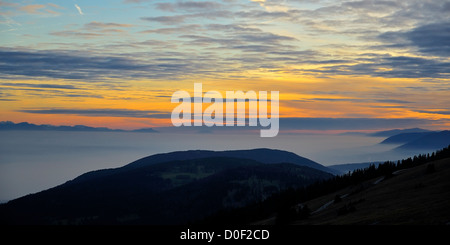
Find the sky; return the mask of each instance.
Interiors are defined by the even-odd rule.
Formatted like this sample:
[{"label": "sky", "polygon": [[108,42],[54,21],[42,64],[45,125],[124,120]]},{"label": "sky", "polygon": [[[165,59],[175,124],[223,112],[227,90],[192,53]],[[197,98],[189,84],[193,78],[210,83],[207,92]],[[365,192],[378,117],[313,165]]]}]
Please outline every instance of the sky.
[{"label": "sky", "polygon": [[175,106],[170,100],[174,91],[183,90],[193,93],[194,83],[202,83],[204,91],[278,91],[280,100],[280,129],[294,131],[365,131],[396,128],[418,127],[443,130],[450,128],[450,1],[436,0],[369,1],[311,0],[196,1],[118,0],[98,1],[76,0],[54,1],[21,0],[15,1],[0,1],[0,121],[27,122],[38,124],[69,125],[82,125],[126,129],[171,126],[170,115]]}]

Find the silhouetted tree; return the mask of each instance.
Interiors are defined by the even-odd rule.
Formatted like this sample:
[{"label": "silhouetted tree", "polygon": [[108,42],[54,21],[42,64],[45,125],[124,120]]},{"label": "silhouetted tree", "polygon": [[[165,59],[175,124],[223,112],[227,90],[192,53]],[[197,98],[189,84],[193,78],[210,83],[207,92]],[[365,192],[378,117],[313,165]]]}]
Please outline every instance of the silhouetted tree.
[{"label": "silhouetted tree", "polygon": [[432,163],[431,163],[427,165],[426,172],[428,174],[433,173],[437,170],[435,170],[435,165]]},{"label": "silhouetted tree", "polygon": [[[419,155],[395,162],[387,161],[376,166],[370,164],[368,168],[358,169],[342,175],[337,175],[329,179],[318,181],[307,186],[295,189],[291,188],[274,194],[270,197],[254,206],[250,206],[230,211],[224,214],[222,219],[232,219],[229,217],[235,217],[234,223],[244,220],[248,222],[265,218],[277,212],[276,220],[277,224],[285,224],[297,219],[308,217],[310,214],[309,208],[305,207],[296,210],[294,207],[299,203],[303,203],[307,201],[342,189],[350,186],[354,186],[368,180],[384,176],[390,176],[394,172],[398,170],[409,168],[429,163],[427,166],[427,172],[431,172],[435,171],[435,166],[429,162],[450,157],[450,145],[431,154],[427,154]],[[355,211],[356,207],[351,203],[344,206],[338,213],[340,215]],[[335,201],[341,197],[336,196]]]},{"label": "silhouetted tree", "polygon": [[336,195],[334,199],[334,203],[338,203],[342,201],[342,199],[340,195]]}]

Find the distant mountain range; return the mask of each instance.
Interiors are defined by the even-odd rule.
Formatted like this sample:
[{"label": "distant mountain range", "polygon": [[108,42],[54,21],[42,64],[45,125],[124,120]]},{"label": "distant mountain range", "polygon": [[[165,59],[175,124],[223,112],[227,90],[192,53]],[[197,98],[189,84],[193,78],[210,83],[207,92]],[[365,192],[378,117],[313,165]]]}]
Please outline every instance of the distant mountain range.
[{"label": "distant mountain range", "polygon": [[418,149],[427,149],[431,150],[446,147],[450,145],[450,131],[446,130],[447,131],[434,132],[427,134],[423,135],[404,144],[398,147],[397,149],[401,150]]},{"label": "distant mountain range", "polygon": [[263,148],[258,149],[244,150],[212,151],[208,150],[197,150],[179,151],[167,153],[162,153],[149,156],[138,160],[119,168],[98,170],[85,173],[73,180],[75,182],[83,181],[120,173],[139,168],[161,163],[172,161],[190,160],[194,159],[209,158],[227,157],[245,159],[251,160],[266,164],[281,163],[290,163],[316,169],[333,174],[340,174],[339,171],[329,168],[311,160],[297,155],[291,152],[279,150]]},{"label": "distant mountain range", "polygon": [[395,135],[391,136],[379,143],[383,144],[404,144],[418,139],[422,137],[431,133],[433,132],[415,132],[413,133],[402,133]]},{"label": "distant mountain range", "polygon": [[394,149],[399,150],[410,150],[425,149],[432,150],[447,147],[450,143],[450,131],[446,130],[447,131],[443,131],[435,132],[437,131],[420,132],[416,132],[402,133],[389,137],[379,144],[403,144],[400,146]]},{"label": "distant mountain range", "polygon": [[378,137],[389,137],[400,134],[411,133],[423,133],[434,132],[429,130],[418,128],[412,128],[410,129],[396,129],[384,131],[379,131],[374,133],[368,134],[369,136]]},{"label": "distant mountain range", "polygon": [[261,201],[273,194],[285,189],[303,187],[321,180],[332,178],[331,170],[319,164],[290,152],[268,149],[255,149],[251,150],[219,151],[188,151],[157,154],[141,159],[119,168],[94,171],[82,175],[59,186],[37,193],[18,198],[0,206],[0,223],[7,224],[184,224],[199,220],[222,209],[241,207]]},{"label": "distant mountain range", "polygon": [[50,131],[85,131],[108,132],[141,132],[152,133],[159,132],[151,128],[145,128],[133,130],[112,129],[105,127],[91,127],[83,125],[67,126],[42,125],[38,125],[26,122],[16,123],[9,121],[0,121],[0,131],[17,130],[27,130]]},{"label": "distant mountain range", "polygon": [[[180,128],[172,127],[162,127],[157,130],[153,128],[142,128],[133,130],[113,129],[105,127],[92,127],[83,125],[67,126],[58,126],[45,124],[39,125],[26,122],[15,123],[10,121],[0,121],[0,131],[11,131],[15,130],[30,131],[58,131],[103,132],[132,132],[153,133],[164,132],[176,130],[180,130]],[[396,136],[381,142],[384,144],[389,144],[406,143],[419,137],[417,136],[423,136],[428,133],[437,132],[419,128],[413,128],[409,129],[397,129],[377,132],[368,134],[361,132],[350,132],[342,133],[342,135],[365,135],[375,137],[389,137]],[[188,132],[207,133],[209,134],[214,132],[208,127],[201,127],[191,128],[183,128],[181,132]]]}]

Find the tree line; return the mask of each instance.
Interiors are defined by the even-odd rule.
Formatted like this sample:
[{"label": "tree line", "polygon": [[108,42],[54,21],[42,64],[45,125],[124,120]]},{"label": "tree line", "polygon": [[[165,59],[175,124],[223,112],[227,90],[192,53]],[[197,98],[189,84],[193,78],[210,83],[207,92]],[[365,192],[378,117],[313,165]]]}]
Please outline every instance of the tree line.
[{"label": "tree line", "polygon": [[[442,149],[429,154],[421,154],[401,160],[395,161],[387,161],[376,166],[372,164],[368,167],[332,177],[328,179],[319,181],[305,187],[294,188],[290,188],[274,194],[263,201],[242,208],[222,210],[206,219],[201,221],[202,224],[247,224],[270,217],[276,214],[277,219],[277,223],[283,224],[293,220],[305,218],[309,216],[310,212],[309,207],[300,204],[302,203],[324,195],[329,194],[347,187],[354,186],[378,177],[390,178],[396,171],[418,166],[446,158],[450,158],[450,145]],[[433,164],[427,165],[427,172],[432,172],[435,170]]]}]

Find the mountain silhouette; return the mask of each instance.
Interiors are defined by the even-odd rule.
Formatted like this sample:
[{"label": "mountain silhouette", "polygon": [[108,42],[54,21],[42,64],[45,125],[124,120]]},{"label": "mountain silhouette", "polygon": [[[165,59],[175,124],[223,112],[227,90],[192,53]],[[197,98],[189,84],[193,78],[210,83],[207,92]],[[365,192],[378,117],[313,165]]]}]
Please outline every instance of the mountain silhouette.
[{"label": "mountain silhouette", "polygon": [[[158,154],[141,159],[120,168],[89,172],[63,184],[50,189],[16,199],[0,206],[0,223],[9,224],[151,224],[155,225],[166,224],[184,224],[196,221],[223,209],[241,207],[261,201],[273,194],[289,188],[300,188],[322,180],[332,178],[332,174],[305,165],[316,165],[292,153],[267,149],[256,149],[254,150],[215,152],[211,151],[189,151]],[[303,165],[293,162],[302,160]],[[281,157],[277,163],[275,156]]]},{"label": "mountain silhouette", "polygon": [[378,161],[374,161],[372,162],[354,163],[338,164],[327,166],[329,168],[339,171],[340,174],[346,174],[349,172],[353,172],[354,170],[367,168],[371,166],[370,165],[378,166],[378,165],[383,162]]},{"label": "mountain silhouette", "polygon": [[197,159],[201,158],[222,157],[228,157],[248,159],[267,164],[274,163],[290,163],[302,166],[304,166],[316,169],[333,174],[339,174],[340,172],[322,165],[309,159],[297,155],[291,152],[281,150],[262,148],[257,149],[241,150],[215,151],[205,150],[197,150],[179,151],[157,154],[142,158],[122,167],[111,169],[105,169],[93,171],[84,174],[73,180],[76,181],[82,181],[103,176],[114,174],[136,168],[147,166],[154,164],[171,161]]},{"label": "mountain silhouette", "polygon": [[306,225],[413,225],[448,225],[450,218],[450,151],[450,145],[430,154],[421,154],[395,161],[388,161],[359,169],[343,175],[339,175],[327,180],[315,183],[304,188],[284,190],[255,205],[223,211],[204,219],[201,224],[225,224],[229,225],[238,224],[267,225],[281,224]]},{"label": "mountain silhouette", "polygon": [[159,132],[151,128],[144,128],[132,130],[112,129],[105,127],[92,127],[83,125],[67,126],[60,126],[48,125],[44,124],[42,125],[38,125],[26,122],[16,123],[9,121],[0,121],[0,131],[10,131],[14,130],[29,131],[65,131],[88,132],[135,132],[150,133],[154,133]]},{"label": "mountain silhouette", "polygon": [[445,131],[435,132],[427,134],[424,135],[416,139],[410,141],[396,148],[398,150],[406,150],[425,149],[429,149],[429,150],[442,148],[448,146],[450,143],[450,131],[446,130]]},{"label": "mountain silhouette", "polygon": [[[347,187],[304,203],[313,211],[307,219],[295,220],[290,224],[305,225],[348,225],[352,226],[359,225],[398,225],[409,226],[413,225],[430,226],[447,226],[450,219],[450,212],[449,208],[450,202],[450,157],[440,160],[428,162],[424,164],[397,171],[390,177],[379,177],[367,180],[356,186]],[[359,191],[354,191],[359,187]]]},{"label": "mountain silhouette", "polygon": [[391,136],[379,143],[382,144],[401,144],[408,143],[408,142],[416,140],[422,137],[431,133],[433,132],[416,132],[412,133],[403,133]]},{"label": "mountain silhouette", "polygon": [[396,129],[384,131],[381,131],[369,134],[369,136],[378,137],[389,137],[400,134],[407,133],[419,133],[434,132],[429,130],[418,128],[411,128],[409,129]]},{"label": "mountain silhouette", "polygon": [[329,169],[326,167],[309,159],[299,156],[296,154],[291,152],[280,150],[264,148],[257,148],[259,149],[239,150],[216,151],[202,150],[198,150],[180,151],[168,153],[158,154],[143,158],[131,163],[123,168],[133,168],[145,166],[147,165],[170,160],[184,160],[200,158],[217,157],[230,157],[255,160],[259,162],[268,164],[273,163],[291,163],[302,166],[305,166],[321,170],[327,172],[333,173],[333,170]]}]

